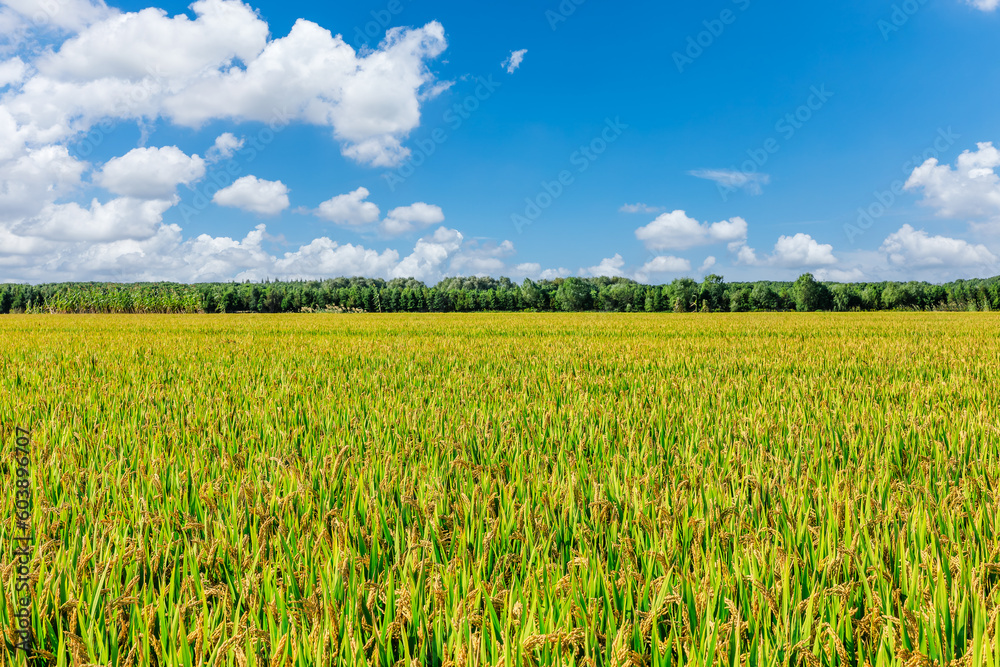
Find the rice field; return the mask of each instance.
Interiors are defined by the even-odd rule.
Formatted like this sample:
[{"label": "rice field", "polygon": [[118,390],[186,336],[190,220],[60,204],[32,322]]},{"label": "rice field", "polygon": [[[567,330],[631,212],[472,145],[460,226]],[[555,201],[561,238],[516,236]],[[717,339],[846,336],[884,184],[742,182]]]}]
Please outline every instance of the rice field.
[{"label": "rice field", "polygon": [[[590,315],[6,316],[0,319],[0,543],[1,665],[303,667],[318,665],[453,666],[872,665],[1000,665],[1000,497],[1000,320],[988,313],[880,314]],[[32,553],[29,565],[33,657],[16,650],[16,427],[31,429]]]}]

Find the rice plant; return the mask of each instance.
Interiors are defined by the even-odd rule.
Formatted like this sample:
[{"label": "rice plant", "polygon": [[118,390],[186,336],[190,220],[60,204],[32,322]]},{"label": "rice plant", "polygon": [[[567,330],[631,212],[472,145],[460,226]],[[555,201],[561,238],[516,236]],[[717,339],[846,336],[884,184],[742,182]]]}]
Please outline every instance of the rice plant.
[{"label": "rice plant", "polygon": [[[4,665],[302,667],[317,665],[665,666],[670,665],[1000,665],[1000,539],[998,412],[998,321],[987,313],[912,313],[908,314],[598,315],[117,316],[11,316],[0,319],[0,467],[2,471],[0,662]],[[33,554],[30,567],[35,650],[29,659],[15,647],[13,443],[18,425],[32,430]]]}]

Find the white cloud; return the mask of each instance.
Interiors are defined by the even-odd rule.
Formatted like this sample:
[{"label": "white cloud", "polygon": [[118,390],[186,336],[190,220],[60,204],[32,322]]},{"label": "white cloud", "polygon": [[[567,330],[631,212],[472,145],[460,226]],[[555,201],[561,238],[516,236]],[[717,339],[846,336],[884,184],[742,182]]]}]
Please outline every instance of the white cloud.
[{"label": "white cloud", "polygon": [[698,272],[703,274],[710,270],[716,265],[717,261],[716,257],[712,256],[708,256],[699,268]]},{"label": "white cloud", "polygon": [[20,14],[0,3],[0,56],[16,53],[25,50],[24,43],[29,35],[31,27],[26,19]]},{"label": "white cloud", "polygon": [[864,272],[859,267],[848,269],[840,269],[822,268],[817,270],[814,275],[817,280],[821,281],[840,282],[844,283],[851,282],[860,282],[865,280],[866,276]]},{"label": "white cloud", "polygon": [[197,155],[189,156],[174,145],[158,148],[137,148],[130,151],[123,156],[109,160],[94,177],[94,183],[116,194],[131,197],[147,199],[169,199],[175,192],[178,184],[189,184],[201,179],[206,173],[205,161]]},{"label": "white cloud", "polygon": [[[360,275],[385,278],[412,277],[434,284],[449,272],[474,270],[480,261],[501,272],[502,267],[489,261],[512,255],[515,250],[509,240],[499,244],[467,243],[460,231],[441,227],[430,235],[417,241],[412,251],[404,257],[395,249],[379,251],[358,245],[340,243],[323,236],[281,255],[272,255],[263,245],[269,238],[262,223],[240,240],[203,234],[185,241],[180,226],[159,222],[154,206],[165,207],[171,203],[118,199],[103,205],[95,203],[91,209],[60,210],[62,229],[50,228],[60,239],[51,240],[15,234],[0,224],[0,266],[4,266],[4,278],[37,282],[69,280],[162,281],[196,282],[200,281],[261,280],[268,277],[288,280]],[[114,233],[100,235],[94,225],[117,212],[119,220],[99,228]],[[121,235],[126,224],[135,227],[128,238]],[[94,240],[99,236],[111,240]]]},{"label": "white cloud", "polygon": [[21,154],[24,148],[24,144],[23,131],[19,130],[17,123],[8,111],[0,104],[0,163],[10,159]]},{"label": "white cloud", "polygon": [[207,162],[214,163],[229,159],[245,145],[245,139],[237,137],[231,133],[227,132],[218,136],[213,145],[206,153],[206,158]]},{"label": "white cloud", "polygon": [[828,244],[820,244],[808,234],[799,233],[792,236],[781,236],[776,243],[771,254],[763,259],[758,258],[756,251],[745,244],[741,244],[734,249],[737,263],[754,266],[773,266],[785,268],[810,268],[834,265],[839,262],[833,253],[833,246]]},{"label": "white cloud", "polygon": [[398,207],[390,211],[380,227],[384,234],[390,236],[397,236],[443,222],[445,217],[440,207],[420,202],[408,206]]},{"label": "white cloud", "polygon": [[968,0],[969,4],[983,11],[992,11],[1000,7],[1000,0]]},{"label": "white cloud", "polygon": [[721,169],[701,169],[688,172],[691,176],[715,182],[722,188],[729,191],[741,189],[752,195],[762,195],[762,186],[770,183],[770,175],[761,173],[748,173],[740,171]]},{"label": "white cloud", "polygon": [[747,236],[747,222],[738,216],[728,220],[714,223],[701,223],[689,217],[681,209],[669,213],[664,213],[651,223],[636,230],[635,235],[650,251],[655,251],[671,249],[682,250],[701,245],[706,245],[723,242],[743,242]]},{"label": "white cloud", "polygon": [[[49,145],[23,152],[17,159],[0,161],[0,221],[13,221],[36,215],[47,205],[72,192],[81,184],[81,176],[87,168],[87,164],[77,160],[62,146]],[[11,151],[18,151],[17,147],[11,147]]]},{"label": "white cloud", "polygon": [[833,246],[829,244],[821,244],[814,240],[810,235],[799,233],[791,237],[781,236],[775,245],[771,259],[771,263],[780,266],[791,268],[800,268],[836,264],[837,260],[833,253]]},{"label": "white cloud", "polygon": [[[368,188],[360,187],[352,192],[334,197],[320,204],[316,210],[312,211],[316,216],[335,224],[355,228],[361,228],[379,222],[380,210],[376,204],[367,200],[370,195]],[[442,222],[446,219],[442,210],[439,206],[418,202],[411,205],[393,208],[377,227],[383,236],[391,237],[404,235]]]},{"label": "white cloud", "polygon": [[942,236],[929,236],[925,230],[917,230],[907,224],[886,239],[879,250],[887,256],[890,264],[914,268],[970,268],[996,265],[999,259],[983,245],[973,245],[966,241]]},{"label": "white cloud", "polygon": [[580,276],[603,277],[621,277],[625,275],[622,270],[625,265],[625,261],[620,254],[616,254],[611,258],[604,258],[598,265],[580,270]]},{"label": "white cloud", "polygon": [[506,271],[506,265],[503,259],[514,254],[515,250],[511,241],[506,240],[498,244],[494,243],[481,243],[475,239],[464,244],[460,252],[453,257],[450,263],[449,272],[455,275],[499,276]]},{"label": "white cloud", "polygon": [[551,280],[568,277],[574,273],[570,270],[562,267],[553,269],[542,269],[541,264],[532,262],[518,264],[508,271],[512,278],[529,278],[533,280]]},{"label": "white cloud", "polygon": [[8,60],[0,62],[0,88],[19,83],[23,80],[27,69],[25,64],[19,57],[15,57]]},{"label": "white cloud", "polygon": [[237,0],[199,0],[191,6],[195,19],[182,15],[171,17],[156,7],[122,14],[113,13],[90,25],[56,49],[46,51],[31,63],[38,73],[24,82],[21,90],[3,103],[36,142],[56,142],[88,129],[101,118],[138,119],[164,117],[184,126],[197,127],[216,119],[269,122],[277,126],[296,121],[332,128],[345,156],[373,166],[395,166],[410,153],[402,143],[420,123],[420,104],[443,89],[426,64],[446,49],[443,27],[435,21],[417,29],[391,29],[377,50],[358,54],[342,38],[313,23],[299,19],[286,37],[268,41],[268,27],[255,10]]},{"label": "white cloud", "polygon": [[46,24],[68,31],[78,31],[95,22],[116,14],[117,10],[109,9],[103,1],[93,3],[86,0],[4,0],[3,4],[9,7],[37,25]]},{"label": "white cloud", "polygon": [[736,263],[752,266],[757,265],[761,263],[756,254],[755,250],[744,244],[739,247],[736,252]]},{"label": "white cloud", "polygon": [[508,74],[512,74],[520,67],[527,52],[527,48],[522,50],[512,51],[511,55],[500,65],[505,68]]},{"label": "white cloud", "polygon": [[199,0],[190,6],[197,19],[191,20],[183,13],[169,18],[164,10],[152,6],[137,12],[117,14],[95,23],[63,43],[59,49],[42,57],[37,64],[40,75],[59,81],[91,81],[108,78],[136,81],[155,73],[156,77],[176,83],[183,83],[205,72],[230,65],[235,57],[249,63],[264,49],[269,29],[253,9],[238,0]]},{"label": "white cloud", "polygon": [[30,236],[57,241],[90,241],[103,242],[127,239],[143,240],[154,236],[162,221],[163,213],[176,203],[176,199],[164,200],[146,200],[122,196],[102,205],[95,198],[87,209],[75,203],[48,205],[39,215],[15,226],[14,231],[24,236]]},{"label": "white cloud", "polygon": [[[327,238],[320,238],[280,257],[273,256],[262,247],[267,233],[264,225],[259,225],[242,240],[203,234],[188,240],[182,240],[182,230],[176,225],[161,225],[152,237],[142,240],[129,239],[106,243],[64,244],[55,252],[51,243],[46,246],[47,255],[27,257],[21,274],[22,278],[48,281],[82,278],[141,281],[158,281],[167,280],[184,282],[261,280],[268,277],[286,280],[358,275],[385,276],[398,262],[399,254],[394,250],[379,252],[350,244],[341,245]],[[4,237],[0,228],[0,241]]]},{"label": "white cloud", "polygon": [[362,163],[383,167],[398,165],[410,153],[400,142],[419,124],[421,92],[434,81],[424,62],[439,55],[445,48],[444,32],[440,24],[433,23],[416,30],[391,29],[380,49],[361,58],[338,36],[313,23],[299,19],[287,37],[272,41],[246,68],[211,73],[165,101],[165,112],[177,123],[196,126],[212,118],[235,118],[271,122],[280,110],[293,118],[317,125],[332,127],[345,155]]},{"label": "white cloud", "polygon": [[905,185],[906,190],[922,189],[924,196],[923,203],[935,209],[940,217],[951,218],[985,218],[1000,217],[1000,177],[995,170],[1000,164],[1000,152],[989,142],[977,144],[977,152],[964,151],[958,158],[954,169],[947,165],[939,165],[937,159],[930,159],[914,170]]},{"label": "white cloud", "polygon": [[690,271],[692,267],[689,260],[672,256],[658,256],[645,263],[639,272],[645,275],[657,273],[681,273]]},{"label": "white cloud", "polygon": [[519,264],[513,267],[510,272],[512,276],[519,277],[526,277],[531,278],[539,276],[542,270],[540,263],[528,262]]},{"label": "white cloud", "polygon": [[[330,128],[345,155],[373,165],[389,165],[408,155],[403,142],[420,123],[422,103],[448,88],[429,71],[427,63],[446,49],[443,28],[436,22],[417,29],[392,29],[377,49],[358,53],[322,27],[301,19],[284,38],[273,39],[258,12],[239,0],[199,0],[191,6],[192,14],[171,16],[157,8],[124,13],[81,0],[13,0],[0,5],[1,54],[18,53],[18,57],[0,61],[3,95],[0,101],[0,257],[5,279],[79,280],[94,277],[117,279],[129,271],[138,278],[190,279],[246,273],[263,276],[292,272],[292,264],[299,262],[307,273],[315,267],[369,267],[386,275],[400,264],[397,251],[377,252],[320,238],[279,260],[261,249],[257,231],[240,240],[205,236],[183,241],[181,228],[163,221],[164,212],[177,203],[176,187],[204,178],[207,164],[232,157],[244,144],[232,131],[221,134],[203,157],[186,154],[175,146],[137,149],[109,160],[90,174],[89,180],[118,196],[110,200],[75,201],[92,166],[70,154],[66,144],[101,122],[136,121],[146,133],[161,119],[195,128],[219,120],[271,122],[272,133],[295,121]],[[283,183],[246,176],[215,194],[214,202],[271,216],[289,207],[288,189]],[[388,232],[415,231],[444,220],[440,208],[420,203],[394,210],[384,222]],[[467,265],[495,266],[499,250],[480,246],[448,255]],[[432,237],[416,247],[409,262],[429,274],[435,250],[446,244]],[[32,27],[38,6],[58,8],[45,25]]]},{"label": "white cloud", "polygon": [[458,230],[440,227],[430,236],[418,240],[411,254],[404,258],[389,272],[391,277],[414,278],[427,281],[440,276],[442,268],[450,258],[461,249],[464,237]]},{"label": "white cloud", "polygon": [[556,269],[549,269],[542,271],[538,278],[541,280],[554,280],[558,278],[564,278],[569,277],[572,273],[569,269],[561,267]]},{"label": "white cloud", "polygon": [[650,276],[655,275],[662,277],[663,274],[679,274],[691,271],[691,264],[689,260],[672,256],[658,256],[646,262],[635,274],[633,278],[639,282],[646,283],[650,281]]},{"label": "white cloud", "polygon": [[367,225],[378,221],[380,214],[378,206],[371,202],[365,201],[369,196],[370,192],[366,188],[362,187],[350,193],[336,196],[320,204],[315,213],[318,217],[338,225],[353,226]]},{"label": "white cloud", "polygon": [[275,262],[275,275],[289,279],[322,276],[376,276],[385,275],[397,262],[399,255],[395,250],[386,250],[381,253],[352,244],[341,245],[325,237],[316,240],[292,253],[286,253],[284,257]]},{"label": "white cloud", "polygon": [[275,215],[289,207],[288,188],[280,181],[268,181],[249,175],[238,179],[231,185],[215,193],[212,201],[221,206],[232,207],[263,215]]},{"label": "white cloud", "polygon": [[655,214],[659,213],[663,210],[662,207],[655,207],[640,203],[634,204],[625,204],[618,210],[623,213],[636,214]]}]

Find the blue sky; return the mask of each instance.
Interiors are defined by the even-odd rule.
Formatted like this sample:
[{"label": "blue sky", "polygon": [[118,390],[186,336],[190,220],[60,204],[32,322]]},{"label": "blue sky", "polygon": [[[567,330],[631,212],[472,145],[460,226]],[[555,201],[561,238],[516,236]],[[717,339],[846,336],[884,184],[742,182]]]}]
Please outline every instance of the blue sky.
[{"label": "blue sky", "polygon": [[3,0],[0,11],[0,281],[325,278],[338,275],[413,276],[432,283],[447,275],[487,274],[537,278],[572,275],[619,275],[656,283],[714,272],[731,279],[789,279],[808,271],[829,280],[925,279],[935,281],[1000,274],[1000,120],[1000,14],[996,0],[767,4],[754,0],[616,5],[589,0],[463,4],[409,0],[339,3],[313,7],[274,2],[122,3],[103,5],[81,0]]}]

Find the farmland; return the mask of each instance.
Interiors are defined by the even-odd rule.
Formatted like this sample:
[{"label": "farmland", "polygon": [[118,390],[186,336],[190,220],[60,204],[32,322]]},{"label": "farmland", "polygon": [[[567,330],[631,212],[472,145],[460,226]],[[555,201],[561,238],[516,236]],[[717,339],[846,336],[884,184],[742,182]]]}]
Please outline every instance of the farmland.
[{"label": "farmland", "polygon": [[[990,313],[779,314],[295,315],[6,316],[0,319],[0,418],[2,490],[0,581],[3,587],[1,664],[187,666],[432,665],[999,665],[1000,631],[1000,444],[1000,322]],[[34,546],[30,567],[36,657],[29,663],[13,650],[14,443],[17,425],[31,429]]]}]

